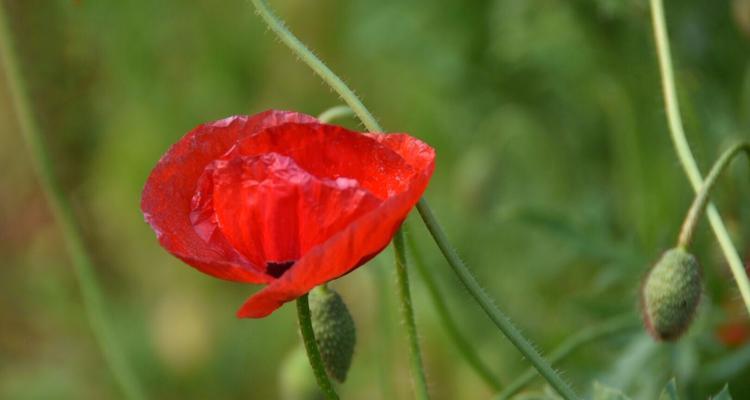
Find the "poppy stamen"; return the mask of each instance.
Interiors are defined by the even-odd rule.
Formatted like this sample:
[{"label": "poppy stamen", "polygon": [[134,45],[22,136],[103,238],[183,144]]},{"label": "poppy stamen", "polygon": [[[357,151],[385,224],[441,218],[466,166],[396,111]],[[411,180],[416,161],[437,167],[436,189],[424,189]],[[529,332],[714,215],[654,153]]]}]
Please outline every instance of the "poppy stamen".
[{"label": "poppy stamen", "polygon": [[267,262],[266,267],[266,273],[277,279],[281,277],[296,261],[292,261],[276,262]]}]

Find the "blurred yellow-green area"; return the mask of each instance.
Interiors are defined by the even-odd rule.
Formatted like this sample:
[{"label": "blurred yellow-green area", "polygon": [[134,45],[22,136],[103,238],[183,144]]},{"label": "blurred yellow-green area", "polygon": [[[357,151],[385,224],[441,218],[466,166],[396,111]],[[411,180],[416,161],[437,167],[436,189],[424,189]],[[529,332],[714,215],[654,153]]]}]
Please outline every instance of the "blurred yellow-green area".
[{"label": "blurred yellow-green area", "polygon": [[[637,314],[639,284],[649,265],[673,244],[693,195],[669,140],[647,0],[379,0],[271,0],[290,28],[355,89],[386,129],[419,136],[437,149],[437,169],[426,195],[458,251],[496,302],[543,352],[549,352],[570,335],[624,313]],[[52,156],[54,168],[82,228],[116,338],[149,399],[297,399],[292,387],[313,377],[302,356],[294,306],[290,303],[263,320],[235,319],[235,311],[258,287],[222,281],[197,272],[162,249],[139,211],[140,192],[151,169],[168,147],[198,123],[275,108],[316,114],[342,102],[268,31],[246,0],[3,0],[33,113]],[[33,170],[3,72],[0,91],[0,399],[122,399],[91,332],[68,253]],[[637,327],[588,343],[556,366],[580,393],[589,394],[595,381],[617,388],[637,399],[653,399],[674,376],[683,399],[705,399],[728,383],[735,399],[750,398],[750,324],[728,267],[706,221],[701,222],[693,250],[702,265],[706,292],[692,329],[676,344],[658,344]],[[677,84],[688,137],[703,172],[733,142],[750,139],[750,0],[665,2],[675,63]],[[337,388],[343,399],[413,399],[405,329],[399,317],[391,249],[333,284],[350,307],[359,333],[349,379]],[[462,288],[415,214],[407,225],[463,334],[504,385],[529,366]],[[494,393],[465,362],[447,334],[419,275],[410,265],[415,310],[430,390],[434,399],[490,399]],[[746,161],[738,161],[721,180],[713,196],[742,256],[750,256],[750,175]],[[545,383],[537,378],[525,390],[529,393],[545,392]],[[362,128],[353,118],[339,121],[352,128]]]}]

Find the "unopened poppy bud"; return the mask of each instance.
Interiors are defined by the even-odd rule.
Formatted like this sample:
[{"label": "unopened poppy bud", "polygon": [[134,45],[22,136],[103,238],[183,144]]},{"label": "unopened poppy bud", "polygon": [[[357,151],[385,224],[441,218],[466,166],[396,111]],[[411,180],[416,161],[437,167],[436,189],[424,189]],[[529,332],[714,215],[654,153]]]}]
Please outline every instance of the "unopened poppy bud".
[{"label": "unopened poppy bud", "polygon": [[656,340],[676,340],[686,331],[694,317],[702,293],[702,280],[700,267],[695,257],[681,248],[674,248],[665,252],[646,277],[642,287],[641,297],[643,318],[647,330]]},{"label": "unopened poppy bud", "polygon": [[318,286],[309,293],[309,304],[313,329],[323,362],[329,375],[341,383],[345,380],[351,363],[356,337],[356,330],[353,319],[341,297],[333,290],[323,286]]}]

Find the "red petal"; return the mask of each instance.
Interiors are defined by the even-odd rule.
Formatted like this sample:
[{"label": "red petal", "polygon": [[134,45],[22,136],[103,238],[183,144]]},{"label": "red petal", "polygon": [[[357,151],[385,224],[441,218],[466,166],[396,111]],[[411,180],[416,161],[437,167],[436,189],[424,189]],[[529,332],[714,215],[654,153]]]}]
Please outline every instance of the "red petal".
[{"label": "red petal", "polygon": [[219,225],[225,236],[236,249],[257,265],[263,265],[297,260],[311,248],[321,243],[362,215],[377,207],[382,202],[362,188],[352,179],[340,178],[336,180],[320,179],[301,169],[291,158],[273,152],[257,156],[242,156],[226,161],[218,161],[214,173],[214,188],[213,193],[215,210]]},{"label": "red petal", "polygon": [[[382,199],[404,191],[415,172],[414,168],[399,154],[387,145],[374,138],[337,126],[321,124],[306,124],[286,123],[263,131],[254,136],[245,138],[238,142],[237,152],[246,156],[251,156],[273,152],[292,158],[303,169],[316,177],[333,179],[345,177],[357,180],[364,189]],[[410,137],[412,141],[420,142]]]},{"label": "red petal", "polygon": [[[345,274],[368,260],[381,251],[389,242],[395,232],[424,192],[434,169],[434,151],[422,142],[406,135],[399,135],[393,139],[378,140],[398,151],[417,151],[417,154],[403,154],[416,170],[404,184],[405,189],[388,198],[378,207],[363,215],[323,243],[312,248],[299,259],[295,265],[279,278],[251,297],[236,314],[240,317],[260,318],[270,314],[284,303],[303,295],[316,286]],[[378,164],[368,166],[377,174]],[[340,147],[341,152],[352,151],[344,147]]]},{"label": "red petal", "polygon": [[221,235],[214,235],[209,242],[204,241],[196,232],[190,219],[191,200],[198,184],[198,180],[207,165],[225,153],[235,142],[260,130],[288,122],[309,123],[317,122],[314,118],[302,114],[272,110],[250,117],[233,117],[199,126],[187,134],[162,157],[148,178],[142,194],[141,207],[147,222],[151,225],[163,247],[187,263],[204,272],[224,279],[248,282],[269,282],[269,278],[232,248]]}]

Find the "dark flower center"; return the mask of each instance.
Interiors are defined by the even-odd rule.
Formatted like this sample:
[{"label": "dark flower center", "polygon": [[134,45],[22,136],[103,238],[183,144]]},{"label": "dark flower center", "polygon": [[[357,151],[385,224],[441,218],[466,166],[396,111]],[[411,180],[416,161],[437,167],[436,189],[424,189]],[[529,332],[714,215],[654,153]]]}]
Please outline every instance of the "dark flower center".
[{"label": "dark flower center", "polygon": [[267,262],[266,269],[266,273],[270,275],[275,278],[280,278],[296,261],[285,261],[283,262]]}]

